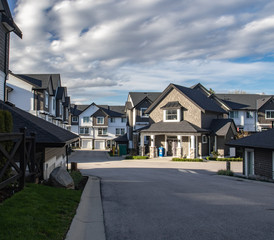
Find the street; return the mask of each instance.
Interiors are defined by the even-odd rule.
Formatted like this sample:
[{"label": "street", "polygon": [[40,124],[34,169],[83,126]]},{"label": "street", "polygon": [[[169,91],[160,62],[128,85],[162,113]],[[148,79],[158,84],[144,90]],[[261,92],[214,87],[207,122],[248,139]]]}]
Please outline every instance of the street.
[{"label": "street", "polygon": [[[250,240],[254,239],[274,240],[274,185],[270,183],[258,182],[233,177],[217,176],[214,168],[218,168],[220,163],[213,164],[201,163],[177,163],[164,160],[147,160],[118,160],[107,158],[105,151],[78,151],[71,156],[70,161],[79,162],[78,166],[83,174],[101,177],[101,188],[106,234],[108,240],[122,240],[126,239],[133,240],[195,239],[222,239],[233,240],[243,239]],[[241,165],[237,165],[235,169]],[[214,171],[210,171],[213,167]]]}]

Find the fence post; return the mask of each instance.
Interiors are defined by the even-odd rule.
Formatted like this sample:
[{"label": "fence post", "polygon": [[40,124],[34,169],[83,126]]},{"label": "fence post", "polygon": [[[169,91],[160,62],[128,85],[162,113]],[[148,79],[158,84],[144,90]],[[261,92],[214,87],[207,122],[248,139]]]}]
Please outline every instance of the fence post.
[{"label": "fence post", "polygon": [[19,180],[19,188],[22,190],[24,188],[25,184],[25,180],[26,162],[26,132],[26,128],[20,128],[20,132],[22,133],[22,137],[20,149],[20,164],[21,176]]},{"label": "fence post", "polygon": [[36,176],[37,178],[36,173],[36,133],[32,132],[30,133],[31,139],[31,145],[30,162],[31,164],[30,165],[31,169],[30,169],[32,176],[31,175],[31,180],[32,182],[36,182]]}]

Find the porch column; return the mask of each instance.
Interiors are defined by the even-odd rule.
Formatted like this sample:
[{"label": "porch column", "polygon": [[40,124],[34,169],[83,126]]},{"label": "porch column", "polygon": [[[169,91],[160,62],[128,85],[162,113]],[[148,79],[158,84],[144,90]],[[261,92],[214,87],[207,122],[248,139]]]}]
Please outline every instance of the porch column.
[{"label": "porch column", "polygon": [[199,154],[199,149],[198,136],[195,136],[195,154],[194,158],[198,158]]},{"label": "porch column", "polygon": [[164,155],[166,158],[167,154],[168,148],[167,135],[165,135],[165,150]]},{"label": "porch column", "polygon": [[214,151],[217,152],[218,152],[217,145],[217,136],[215,136],[214,139]]},{"label": "porch column", "polygon": [[144,156],[145,154],[144,138],[144,135],[141,131],[140,136],[140,141],[139,154],[140,156]]},{"label": "porch column", "polygon": [[192,135],[190,137],[190,150],[189,157],[191,158],[195,158],[196,149],[195,148],[196,144],[195,141],[195,137],[196,136]]},{"label": "porch column", "polygon": [[181,158],[182,156],[182,151],[181,142],[182,136],[178,135],[177,138],[178,139],[177,152],[176,154],[178,158]]},{"label": "porch column", "polygon": [[150,158],[154,158],[157,157],[158,153],[157,155],[157,151],[155,145],[155,135],[151,135],[150,140],[151,138],[150,153]]},{"label": "porch column", "polygon": [[208,153],[209,157],[211,153],[211,139],[209,135],[208,137]]}]

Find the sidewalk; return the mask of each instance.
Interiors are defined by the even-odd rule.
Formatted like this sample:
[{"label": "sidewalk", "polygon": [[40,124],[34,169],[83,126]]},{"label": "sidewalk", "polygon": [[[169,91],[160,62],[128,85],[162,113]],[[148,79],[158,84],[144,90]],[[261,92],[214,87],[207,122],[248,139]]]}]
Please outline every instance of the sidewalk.
[{"label": "sidewalk", "polygon": [[96,240],[106,240],[105,233],[102,204],[101,200],[100,185],[100,179],[96,177],[89,177],[88,181],[82,194],[80,202],[78,208],[66,237],[66,240],[91,240],[89,239]]}]

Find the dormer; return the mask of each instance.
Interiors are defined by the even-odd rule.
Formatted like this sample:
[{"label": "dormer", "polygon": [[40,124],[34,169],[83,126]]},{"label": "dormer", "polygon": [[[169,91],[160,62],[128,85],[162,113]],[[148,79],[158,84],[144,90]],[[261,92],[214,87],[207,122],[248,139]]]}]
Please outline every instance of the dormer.
[{"label": "dormer", "polygon": [[183,109],[182,105],[177,101],[172,101],[174,102],[169,102],[161,108],[163,111],[163,121],[166,122],[181,122],[179,121],[183,120],[183,112],[182,114]]}]

